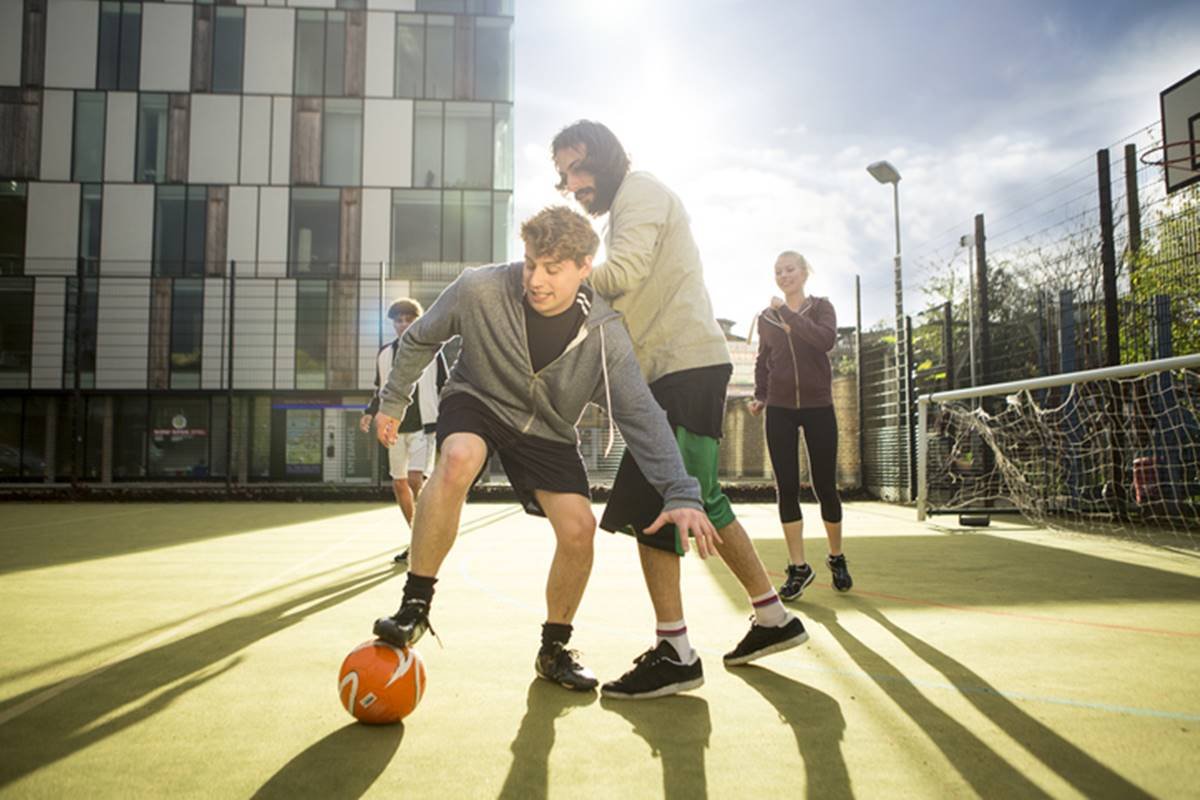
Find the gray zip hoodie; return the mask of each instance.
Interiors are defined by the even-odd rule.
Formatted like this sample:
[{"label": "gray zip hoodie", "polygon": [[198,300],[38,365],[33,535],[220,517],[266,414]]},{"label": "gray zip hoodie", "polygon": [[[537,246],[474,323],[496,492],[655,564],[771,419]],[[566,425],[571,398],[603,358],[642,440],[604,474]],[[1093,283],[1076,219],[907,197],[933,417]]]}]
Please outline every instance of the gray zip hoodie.
[{"label": "gray zip hoodie", "polygon": [[458,392],[474,395],[514,430],[553,441],[577,445],[576,424],[589,403],[594,402],[604,407],[620,431],[643,473],[664,499],[664,511],[680,507],[703,509],[698,481],[687,474],[664,411],[654,400],[634,355],[632,343],[619,315],[598,295],[580,332],[561,355],[537,373],[532,370],[526,334],[521,262],[466,269],[403,334],[387,383],[380,391],[380,412],[401,420],[411,400],[414,383],[445,342],[457,335],[462,336],[462,350],[442,391],[442,399]]}]

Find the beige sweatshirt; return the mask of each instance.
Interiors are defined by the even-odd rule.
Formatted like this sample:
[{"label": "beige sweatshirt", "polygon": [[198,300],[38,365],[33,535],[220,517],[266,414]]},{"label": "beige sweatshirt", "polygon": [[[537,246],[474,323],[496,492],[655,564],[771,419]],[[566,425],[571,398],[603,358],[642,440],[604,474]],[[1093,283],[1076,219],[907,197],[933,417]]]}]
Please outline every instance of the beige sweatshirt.
[{"label": "beige sweatshirt", "polygon": [[701,260],[684,207],[676,195],[648,172],[628,173],[614,197],[606,233],[606,261],[594,267],[590,279],[592,287],[624,316],[641,369],[648,383],[669,374],[693,368],[731,363],[723,332],[715,320],[709,295],[704,282]]}]

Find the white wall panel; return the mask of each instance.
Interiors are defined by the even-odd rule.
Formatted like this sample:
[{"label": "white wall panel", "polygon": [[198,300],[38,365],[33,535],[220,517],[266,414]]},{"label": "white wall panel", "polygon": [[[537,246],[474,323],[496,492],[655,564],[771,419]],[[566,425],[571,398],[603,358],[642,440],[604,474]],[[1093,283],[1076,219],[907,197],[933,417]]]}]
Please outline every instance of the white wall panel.
[{"label": "white wall panel", "polygon": [[290,97],[273,99],[272,128],[271,163],[271,174],[270,183],[278,185],[290,185],[290,153],[292,117],[292,101]]},{"label": "white wall panel", "polygon": [[227,371],[228,282],[225,278],[206,278],[204,282],[204,295],[201,363],[202,367],[201,386],[205,389],[220,389],[226,386],[225,379]]},{"label": "white wall panel", "polygon": [[21,81],[21,69],[23,18],[23,0],[0,0],[0,85],[11,86],[19,86]]},{"label": "white wall panel", "polygon": [[363,177],[364,185],[396,187],[407,187],[412,185],[413,101],[397,99],[369,99],[365,101],[364,118],[364,146]]},{"label": "white wall panel", "polygon": [[277,315],[276,320],[275,369],[275,389],[294,389],[295,379],[295,337],[296,315],[296,281],[291,279],[277,281],[276,298]]},{"label": "white wall panel", "polygon": [[390,262],[390,237],[391,191],[387,189],[364,189],[362,203],[362,225],[361,258],[364,263],[363,274],[377,274],[378,264]]},{"label": "white wall panel", "polygon": [[97,321],[96,388],[145,388],[147,384],[150,305],[150,280],[146,278],[107,278],[99,282]]},{"label": "white wall panel", "polygon": [[272,103],[271,98],[250,96],[244,96],[242,102],[240,156],[240,184],[265,184],[270,182],[269,175],[271,160],[271,117]]},{"label": "white wall panel", "polygon": [[234,389],[258,388],[272,388],[275,339],[275,280],[237,279],[234,308]]},{"label": "white wall panel", "polygon": [[370,12],[367,16],[365,93],[369,97],[392,97],[394,92],[394,80],[395,66],[394,57],[396,18],[394,14],[378,12]]},{"label": "white wall panel", "polygon": [[52,180],[69,180],[71,176],[74,94],[70,91],[46,90],[43,95],[41,153],[41,179],[45,181]]},{"label": "white wall panel", "polygon": [[294,11],[286,9],[249,8],[246,12],[245,39],[244,91],[248,93],[269,94],[291,94],[292,88],[294,38]]},{"label": "white wall panel", "polygon": [[32,182],[28,185],[26,241],[26,275],[76,275],[76,260],[78,253],[78,240],[80,189],[78,184]]},{"label": "white wall panel", "polygon": [[35,283],[31,362],[31,388],[62,388],[65,324],[66,280],[62,278],[40,278]]},{"label": "white wall panel", "polygon": [[47,9],[45,50],[46,54],[44,79],[46,88],[68,88],[95,89],[96,80],[99,4],[93,0],[49,0]]},{"label": "white wall panel", "polygon": [[154,187],[150,185],[129,185],[107,184],[104,186],[101,243],[101,274],[149,275],[151,270],[153,235]]},{"label": "white wall panel", "polygon": [[227,249],[227,259],[237,260],[241,274],[253,274],[257,255],[258,189],[254,187],[230,186]]},{"label": "white wall panel", "polygon": [[287,277],[288,203],[289,193],[287,189],[265,187],[260,189],[259,206],[258,269],[257,274],[261,277]]},{"label": "white wall panel", "polygon": [[240,98],[234,95],[216,95],[194,94],[191,101],[188,179],[190,183],[234,184],[238,182],[238,146],[240,122]]},{"label": "white wall panel", "polygon": [[367,5],[368,9],[376,10],[407,11],[411,11],[415,10],[415,0],[367,0]]},{"label": "white wall panel", "polygon": [[136,134],[137,94],[129,92],[109,92],[107,98],[107,112],[105,142],[105,158],[104,177],[106,181],[133,181]]},{"label": "white wall panel", "polygon": [[[373,390],[376,365],[376,356],[382,342],[380,320],[382,316],[382,283],[378,280],[362,280],[359,287],[358,348],[358,388],[362,389]],[[389,330],[385,341],[389,341],[393,333]]]},{"label": "white wall panel", "polygon": [[193,9],[189,6],[154,3],[142,3],[142,22],[140,89],[144,91],[162,91],[189,92],[190,83]]}]

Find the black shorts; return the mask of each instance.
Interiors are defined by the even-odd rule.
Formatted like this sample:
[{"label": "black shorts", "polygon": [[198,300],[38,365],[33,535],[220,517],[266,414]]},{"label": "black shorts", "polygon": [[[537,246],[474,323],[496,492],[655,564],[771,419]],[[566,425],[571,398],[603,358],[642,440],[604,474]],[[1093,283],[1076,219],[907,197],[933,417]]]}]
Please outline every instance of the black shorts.
[{"label": "black shorts", "polygon": [[[735,519],[732,510],[717,481],[717,441],[721,435],[727,386],[732,373],[732,365],[722,364],[671,373],[650,384],[651,393],[667,413],[668,421],[676,435],[687,471],[700,482],[705,511],[716,528],[724,527]],[[653,522],[662,511],[663,499],[645,477],[628,449],[622,457],[599,527],[605,531],[633,534],[640,543],[654,548],[682,554],[682,547],[672,525],[652,535],[645,535],[642,531]]]},{"label": "black shorts", "polygon": [[587,473],[577,446],[523,434],[503,422],[479,399],[467,393],[455,393],[441,400],[437,422],[437,445],[439,452],[445,439],[452,434],[466,432],[478,435],[486,443],[489,455],[498,454],[502,466],[519,500],[527,513],[540,516],[546,516],[536,499],[535,490],[579,494],[590,500],[590,488]]}]

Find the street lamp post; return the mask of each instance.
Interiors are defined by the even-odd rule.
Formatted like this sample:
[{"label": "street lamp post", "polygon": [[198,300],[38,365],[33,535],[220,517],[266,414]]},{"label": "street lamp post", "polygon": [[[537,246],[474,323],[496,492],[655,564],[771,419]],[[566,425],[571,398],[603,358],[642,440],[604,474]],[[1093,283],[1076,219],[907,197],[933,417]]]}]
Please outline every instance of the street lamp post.
[{"label": "street lamp post", "polygon": [[897,169],[887,161],[877,161],[867,166],[867,170],[880,184],[892,184],[895,233],[894,274],[896,358],[900,399],[899,406],[901,429],[908,444],[908,488],[910,499],[913,493],[915,467],[914,432],[912,424],[912,390],[910,366],[907,362],[907,342],[903,301],[902,266],[898,186],[901,176]]}]

